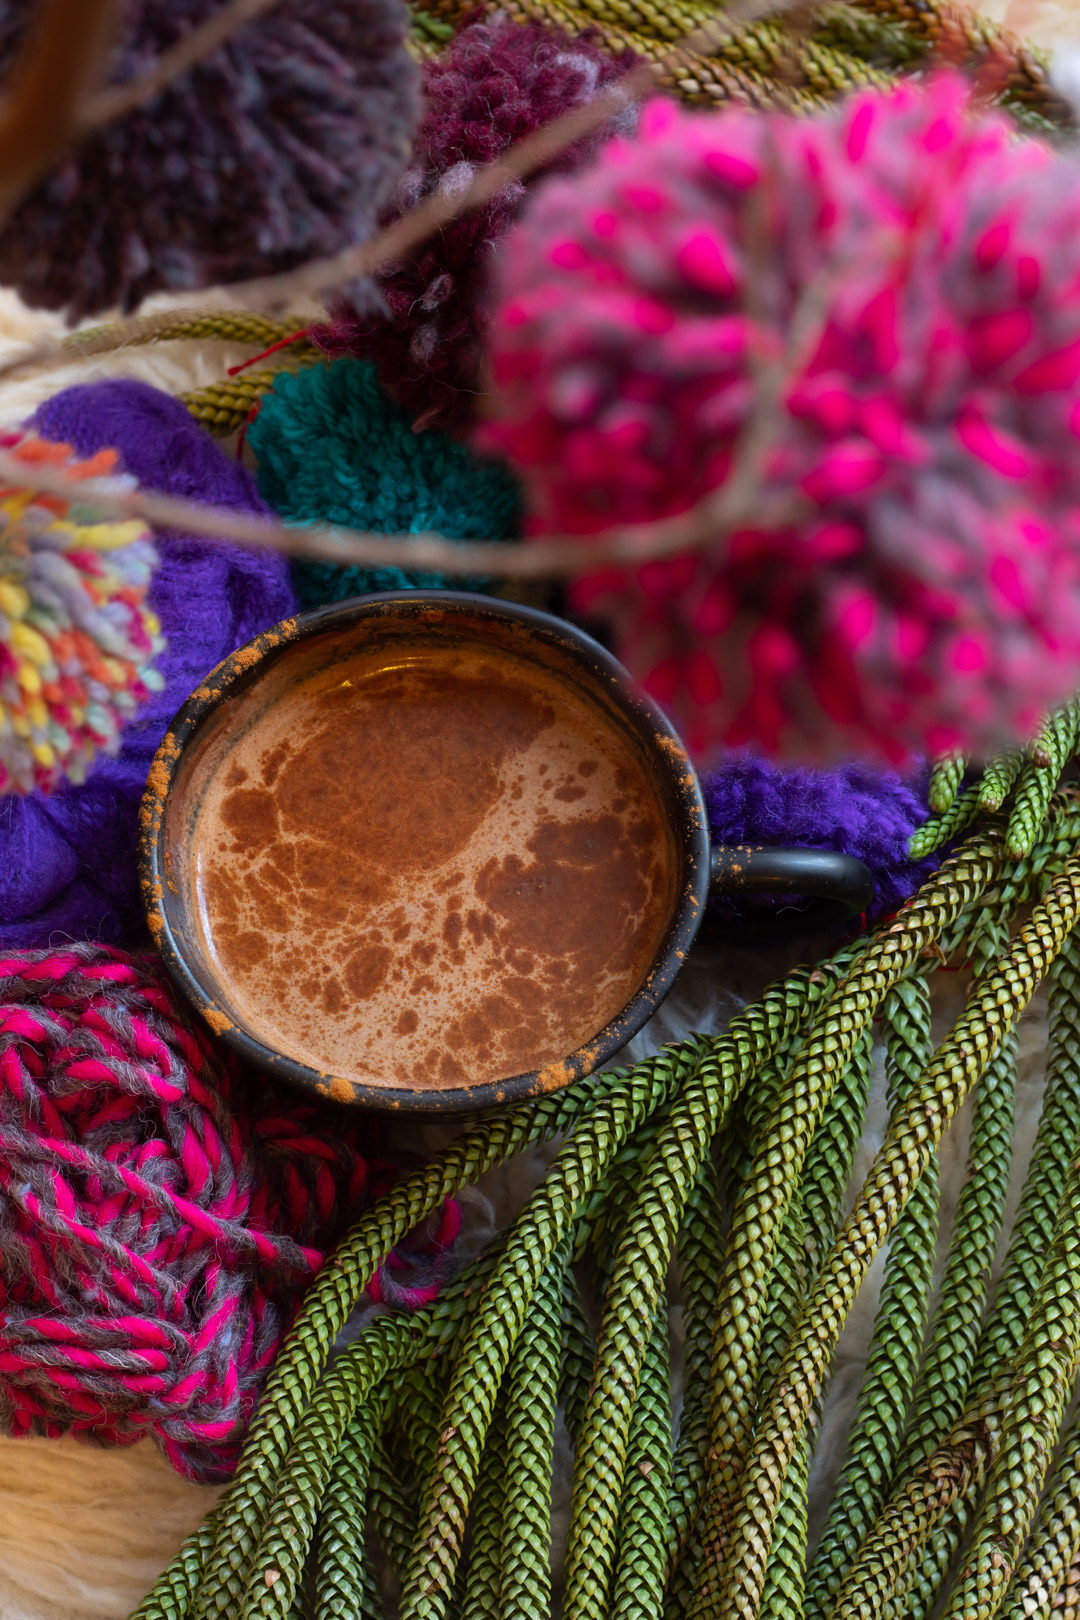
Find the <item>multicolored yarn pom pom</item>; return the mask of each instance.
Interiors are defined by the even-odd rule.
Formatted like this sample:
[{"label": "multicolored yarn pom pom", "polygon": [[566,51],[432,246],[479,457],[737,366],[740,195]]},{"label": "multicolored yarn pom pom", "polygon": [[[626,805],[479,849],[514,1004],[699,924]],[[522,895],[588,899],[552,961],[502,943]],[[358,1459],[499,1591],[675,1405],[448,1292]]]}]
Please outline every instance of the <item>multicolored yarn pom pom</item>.
[{"label": "multicolored yarn pom pom", "polygon": [[[408,159],[417,110],[417,72],[406,47],[408,10],[403,0],[278,0],[143,104],[80,140],[13,211],[0,238],[0,283],[15,287],[30,305],[67,310],[72,320],[116,305],[129,310],[154,291],[190,289],[278,271],[363,241]],[[111,85],[128,84],[222,10],[220,0],[127,0],[117,8],[118,23],[106,74]],[[37,0],[8,0],[0,9],[0,76],[10,73]]]},{"label": "multicolored yarn pom pom", "polygon": [[[177,1470],[200,1481],[227,1478],[271,1362],[311,1280],[364,1197],[377,1196],[390,1184],[359,1152],[372,1127],[308,1103],[264,1077],[248,1077],[179,1014],[156,961],[90,945],[0,959],[0,1427],[13,1434],[84,1435],[108,1444],[128,1444],[150,1434]],[[460,1220],[452,1202],[411,1237],[372,1280],[371,1296],[396,1305],[426,1304],[437,1292]]]},{"label": "multicolored yarn pom pom", "polygon": [[[521,488],[504,462],[479,456],[440,432],[414,432],[408,414],[388,398],[369,363],[345,359],[279,378],[248,431],[248,443],[257,460],[259,492],[284,518],[300,523],[316,521],[384,533],[420,533],[431,530],[453,539],[507,539],[521,533]],[[302,606],[308,609],[355,595],[410,588],[483,590],[491,581],[386,567],[373,569],[297,559],[292,563],[292,579]]]},{"label": "multicolored yarn pom pom", "polygon": [[[377,277],[390,320],[343,302],[333,312],[333,323],[313,329],[313,337],[332,355],[352,354],[374,359],[382,386],[425,427],[455,428],[470,422],[475,412],[489,312],[487,294],[492,255],[527,194],[525,184],[510,181],[488,206],[466,213],[442,229],[400,266]],[[599,48],[591,34],[574,38],[551,26],[518,24],[505,16],[466,25],[445,52],[423,64],[424,115],[411,163],[396,191],[391,218],[436,190],[461,193],[482,165],[495,161],[510,145],[587,99],[630,69],[636,59],[630,51],[613,58]],[[573,147],[528,181],[529,190],[544,173],[576,171],[611,134],[610,127]]]},{"label": "multicolored yarn pom pom", "polygon": [[496,417],[478,441],[506,455],[526,478],[532,530],[581,535],[685,512],[726,484],[767,379],[759,503],[784,512],[679,556],[585,573],[572,591],[575,608],[610,620],[623,658],[674,716],[699,757],[739,743],[794,758],[986,752],[1006,735],[1031,735],[1044,711],[1076,687],[1080,653],[1080,169],[1075,157],[1020,138],[1004,116],[974,110],[965,80],[944,74],[927,83],[859,94],[839,109],[808,120],[736,109],[698,116],[661,101],[645,110],[637,139],[610,142],[588,173],[543,187],[505,243],[492,346]]},{"label": "multicolored yarn pom pom", "polygon": [[80,461],[67,446],[32,437],[2,435],[0,449],[30,466],[43,464],[63,470],[73,485],[69,500],[0,485],[0,792],[50,790],[66,779],[79,784],[98,754],[117,752],[122,724],[162,681],[152,662],[165,643],[146,597],[158,554],[141,522],[98,523],[79,501],[78,482],[94,478],[105,490],[132,484],[115,473],[117,456],[111,449]]}]

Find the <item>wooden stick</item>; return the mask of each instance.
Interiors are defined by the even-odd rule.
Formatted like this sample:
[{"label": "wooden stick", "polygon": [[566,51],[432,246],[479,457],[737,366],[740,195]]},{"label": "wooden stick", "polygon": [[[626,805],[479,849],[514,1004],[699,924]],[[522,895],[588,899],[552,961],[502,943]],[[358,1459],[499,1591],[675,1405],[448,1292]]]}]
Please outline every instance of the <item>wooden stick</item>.
[{"label": "wooden stick", "polygon": [[794,502],[761,499],[755,477],[758,446],[754,437],[753,454],[739,458],[730,479],[689,511],[651,523],[615,528],[595,537],[546,537],[526,542],[454,541],[434,533],[385,535],[320,525],[296,527],[273,520],[142,489],[116,489],[116,480],[73,480],[58,469],[25,462],[10,453],[0,453],[0,480],[4,485],[77,500],[113,519],[139,519],[154,527],[346,565],[519,579],[570,577],[610,564],[626,566],[700,546],[748,524],[775,526],[798,519],[800,509]]},{"label": "wooden stick", "polygon": [[79,109],[99,78],[118,12],[118,0],[44,0],[33,17],[26,41],[10,74],[0,115],[0,221],[4,220],[28,191],[79,133]]}]

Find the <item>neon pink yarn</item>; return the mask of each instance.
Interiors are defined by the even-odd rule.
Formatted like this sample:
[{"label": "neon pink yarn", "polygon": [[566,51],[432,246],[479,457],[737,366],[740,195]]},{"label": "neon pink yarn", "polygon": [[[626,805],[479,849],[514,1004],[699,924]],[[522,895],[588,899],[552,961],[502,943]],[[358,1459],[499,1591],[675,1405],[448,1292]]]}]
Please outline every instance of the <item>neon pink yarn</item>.
[{"label": "neon pink yarn", "polygon": [[[306,1287],[365,1192],[367,1173],[355,1124],[259,1077],[246,1076],[179,1014],[154,962],[90,944],[0,959],[0,1428],[11,1434],[83,1434],[106,1443],[127,1445],[150,1433],[174,1467],[196,1480],[227,1478],[262,1383]],[[425,1235],[376,1280],[377,1297],[415,1305],[433,1297],[446,1248],[457,1232],[458,1211],[450,1204]]]},{"label": "neon pink yarn", "polygon": [[[896,763],[917,752],[990,748],[1006,734],[1029,734],[1042,711],[1075,688],[1080,660],[1080,170],[1074,157],[1020,138],[1002,115],[973,111],[966,82],[945,74],[926,84],[865,93],[813,120],[734,109],[698,115],[658,101],[644,112],[637,138],[611,141],[587,173],[540,189],[505,242],[492,343],[496,417],[479,439],[517,464],[531,497],[531,530],[589,536],[614,523],[638,523],[686,510],[724,484],[754,404],[758,370],[783,359],[788,376],[771,416],[760,494],[785,514],[670,560],[593,572],[574,586],[573,607],[611,621],[622,657],[674,716],[699,756],[743,742],[786,756],[875,755]],[[789,361],[793,327],[801,325],[799,352]]]}]

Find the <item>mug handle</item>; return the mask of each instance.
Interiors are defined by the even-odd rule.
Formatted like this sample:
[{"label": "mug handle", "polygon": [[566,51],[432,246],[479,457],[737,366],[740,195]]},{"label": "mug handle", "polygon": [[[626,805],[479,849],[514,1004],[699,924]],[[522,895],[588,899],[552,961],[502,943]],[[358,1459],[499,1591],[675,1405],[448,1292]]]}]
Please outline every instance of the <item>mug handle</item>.
[{"label": "mug handle", "polygon": [[820,908],[823,924],[856,917],[868,908],[873,894],[873,878],[865,863],[842,852],[813,849],[712,844],[710,860],[710,894],[753,894],[800,897],[823,903]]}]

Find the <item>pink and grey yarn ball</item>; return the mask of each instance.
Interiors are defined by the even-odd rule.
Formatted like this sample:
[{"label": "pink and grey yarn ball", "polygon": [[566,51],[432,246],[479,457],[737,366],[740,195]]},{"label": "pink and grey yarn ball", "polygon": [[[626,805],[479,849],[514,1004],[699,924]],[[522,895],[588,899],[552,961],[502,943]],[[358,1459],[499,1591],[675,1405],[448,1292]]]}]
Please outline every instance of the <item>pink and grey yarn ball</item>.
[{"label": "pink and grey yarn ball", "polygon": [[[829,114],[806,119],[734,109],[698,115],[659,101],[646,108],[636,139],[612,141],[587,173],[543,188],[504,245],[493,331],[494,418],[478,442],[505,455],[525,479],[532,531],[577,534],[585,550],[572,604],[611,623],[620,653],[707,762],[724,745],[752,744],[766,753],[810,760],[856,754],[897,763],[916,754],[989,749],[1007,735],[1029,735],[1044,710],[1075,688],[1080,660],[1080,170],[1074,157],[1019,138],[1004,116],[975,110],[965,81],[945,74],[925,84],[860,94]],[[589,570],[586,549],[599,530],[684,513],[725,484],[754,411],[759,375],[776,367],[782,382],[769,412],[760,479],[761,500],[786,512],[664,560]]]},{"label": "pink and grey yarn ball", "polygon": [[[189,289],[279,271],[363,240],[407,160],[415,124],[417,74],[405,47],[409,14],[402,0],[281,0],[140,107],[88,137],[67,155],[13,212],[0,235],[0,281],[16,288],[30,305],[67,310],[72,321],[116,304],[128,310],[154,291]],[[124,0],[108,69],[109,82],[120,83],[139,74],[220,8],[220,0]],[[0,74],[9,71],[35,7],[32,0],[12,0],[0,9]]]},{"label": "pink and grey yarn ball", "polygon": [[[155,960],[85,944],[51,952],[21,953],[0,959],[0,1430],[11,1434],[80,1435],[107,1444],[128,1444],[150,1434],[176,1469],[199,1481],[228,1477],[269,1368],[308,1285],[358,1206],[381,1189],[369,1185],[359,1126],[266,1081],[246,1076],[180,1015]],[[435,1297],[460,1220],[451,1203],[397,1253],[372,1282],[373,1298],[417,1306]]]},{"label": "pink and grey yarn ball", "polygon": [[[374,360],[382,386],[425,427],[458,428],[472,420],[479,392],[489,313],[488,283],[495,252],[528,193],[544,174],[574,172],[587,162],[612,133],[611,126],[575,145],[526,183],[510,180],[491,203],[455,219],[414,252],[405,263],[375,277],[386,306],[385,318],[340,302],[329,324],[315,328],[312,335],[332,355],[350,354]],[[613,59],[586,35],[574,38],[551,26],[518,24],[499,17],[466,25],[447,49],[423,68],[424,112],[412,162],[397,187],[387,219],[399,215],[436,190],[457,194],[465,190],[480,167],[495,160],[512,144],[591,97],[635,65],[630,51]],[[634,118],[628,108],[622,125]]]}]

